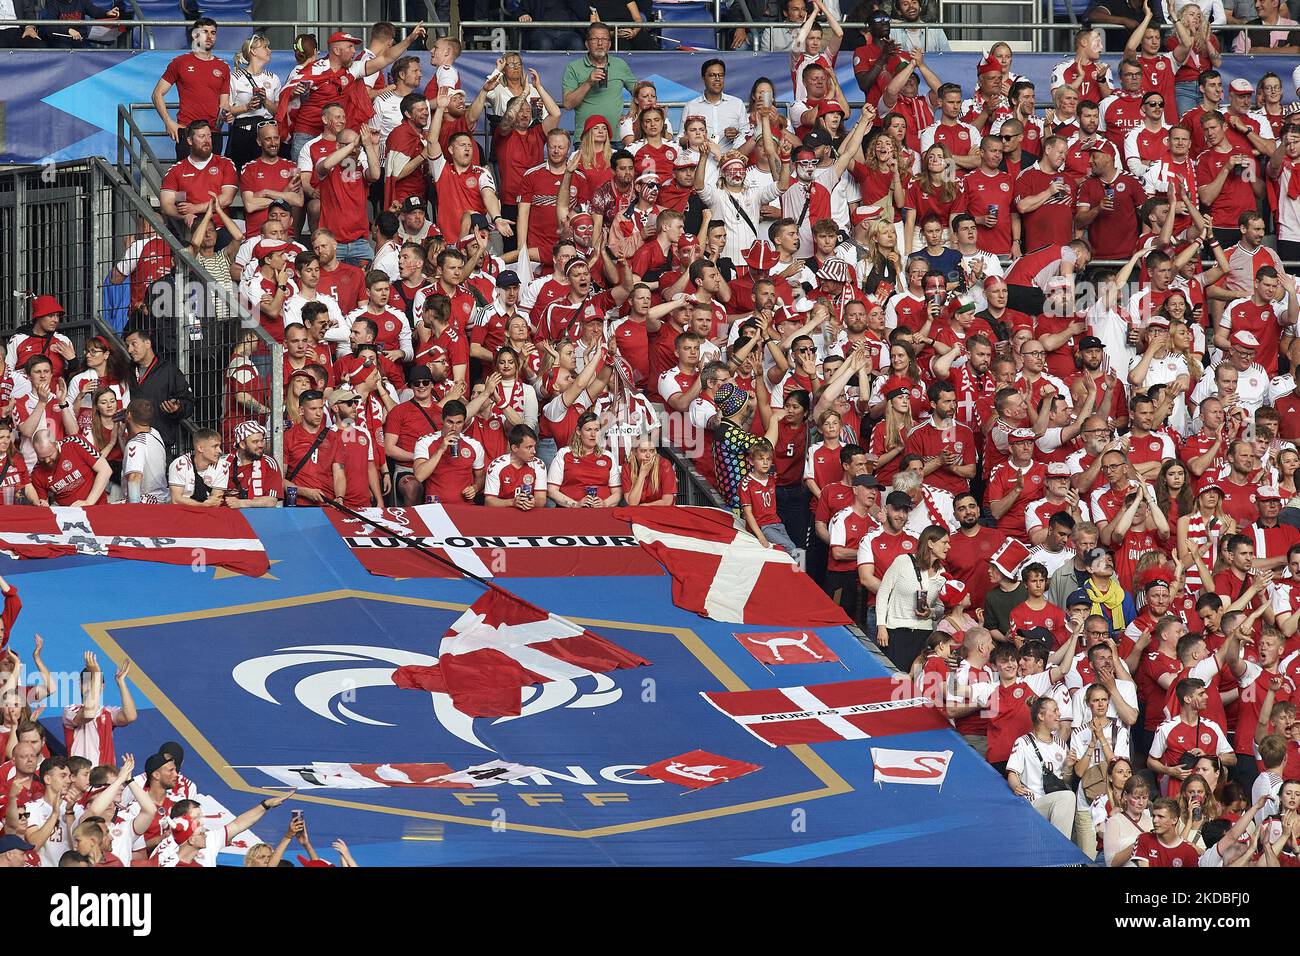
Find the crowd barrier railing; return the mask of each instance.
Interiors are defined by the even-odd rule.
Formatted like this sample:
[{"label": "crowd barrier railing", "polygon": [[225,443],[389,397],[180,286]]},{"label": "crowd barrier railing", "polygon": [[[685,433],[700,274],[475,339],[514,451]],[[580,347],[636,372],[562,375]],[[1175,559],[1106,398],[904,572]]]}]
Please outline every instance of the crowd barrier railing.
[{"label": "crowd barrier railing", "polygon": [[[14,240],[0,245],[0,273],[10,276],[18,294],[0,301],[0,335],[9,335],[29,324],[28,294],[52,294],[67,310],[59,330],[70,337],[81,355],[87,338],[97,334],[122,335],[132,323],[151,329],[159,355],[179,365],[194,391],[195,405],[181,443],[197,428],[221,429],[226,409],[227,370],[236,351],[250,334],[257,336],[252,359],[267,387],[264,398],[271,411],[265,425],[276,456],[283,451],[283,348],[255,323],[239,300],[234,286],[217,282],[174,234],[156,210],[116,168],[98,157],[36,167],[17,167],[0,173],[0,233]],[[158,238],[162,244],[145,253],[142,272],[150,272],[151,282],[133,286],[133,276],[117,270],[134,239]]]}]

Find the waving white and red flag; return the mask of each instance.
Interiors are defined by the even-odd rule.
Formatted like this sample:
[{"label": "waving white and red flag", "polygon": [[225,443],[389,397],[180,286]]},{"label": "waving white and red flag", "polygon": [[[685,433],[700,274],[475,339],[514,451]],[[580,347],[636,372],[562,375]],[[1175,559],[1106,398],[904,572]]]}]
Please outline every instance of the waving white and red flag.
[{"label": "waving white and red flag", "polygon": [[630,522],[637,541],[666,568],[673,579],[673,601],[678,606],[717,621],[803,627],[849,624],[851,619],[782,550],[766,548],[727,512],[715,509],[694,507],[642,507],[614,509],[614,516]]},{"label": "waving white and red flag", "polygon": [[826,684],[734,692],[701,693],[704,698],[755,736],[772,746],[873,738],[950,727],[944,714],[923,696],[910,696],[910,683],[896,683],[891,677]]},{"label": "waving white and red flag", "polygon": [[455,621],[442,640],[437,664],[400,666],[393,674],[394,683],[401,687],[449,694],[456,709],[470,717],[518,716],[522,709],[522,687],[558,679],[572,679],[612,670],[649,665],[646,660],[561,617],[549,613],[521,599],[497,590],[489,590]]},{"label": "waving white and red flag", "polygon": [[120,504],[83,507],[0,507],[0,550],[20,558],[50,558],[77,554],[142,560],[181,565],[203,564],[222,567],[241,574],[257,577],[267,573],[270,564],[259,538],[239,510],[182,505],[144,505]]},{"label": "waving white and red flag", "polygon": [[696,750],[646,766],[637,773],[694,789],[701,789],[729,781],[761,769],[760,765],[749,763],[700,750]]}]

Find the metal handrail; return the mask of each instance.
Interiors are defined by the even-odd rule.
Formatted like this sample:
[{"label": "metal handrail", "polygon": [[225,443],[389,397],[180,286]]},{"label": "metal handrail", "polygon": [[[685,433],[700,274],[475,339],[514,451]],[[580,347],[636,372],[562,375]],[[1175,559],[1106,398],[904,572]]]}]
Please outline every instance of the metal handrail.
[{"label": "metal handrail", "polygon": [[[684,28],[727,30],[758,30],[797,29],[799,25],[785,22],[763,21],[678,20],[668,21],[627,21],[601,21],[612,28],[639,28],[643,29]],[[922,28],[981,30],[995,29],[1072,31],[1078,29],[1078,23],[1034,19],[1011,22],[928,21],[915,23],[899,20],[891,21],[891,29]],[[75,21],[40,19],[18,21],[0,19],[0,28],[19,26],[66,26],[78,23],[89,26],[118,26],[124,28],[183,28],[192,26],[192,20],[140,19],[126,20],[104,19]],[[216,21],[219,29],[297,28],[306,26],[318,33],[336,27],[365,31],[373,25],[373,21],[332,20],[328,22],[295,20],[252,20],[248,21]],[[591,21],[571,21],[465,20],[460,23],[462,28],[505,29],[577,29],[589,27]],[[1264,31],[1272,32],[1285,28],[1278,25],[1223,24],[1210,24],[1211,32]],[[1096,23],[1091,26],[1096,30],[1131,32],[1124,25]],[[867,24],[842,22],[845,29],[865,29]],[[408,29],[418,25],[414,21],[394,24],[400,29]],[[139,9],[132,0],[132,8]]]},{"label": "metal handrail", "polygon": [[[92,157],[85,161],[77,161],[66,165],[79,165],[83,162],[98,170],[99,174],[129,206],[131,212],[147,221],[156,234],[169,246],[174,261],[184,267],[184,271],[215,288],[216,281],[171,231],[158,213],[117,169],[100,157]],[[240,301],[236,292],[228,303],[232,313],[240,318],[241,328],[253,330],[271,354],[271,377],[269,401],[272,411],[270,425],[274,453],[278,460],[283,454],[283,347],[272,338],[256,323]],[[175,318],[178,323],[177,341],[183,354],[188,351],[189,331],[185,326],[185,316],[179,313]],[[97,284],[103,277],[96,277]]]},{"label": "metal handrail", "polygon": [[[134,170],[135,175],[131,177],[137,190],[144,193],[146,185],[153,196],[160,194],[164,174],[162,166],[148,141],[148,134],[141,130],[131,114],[138,104],[118,104],[118,153],[117,168],[124,179]],[[163,130],[162,136],[171,139]]]}]

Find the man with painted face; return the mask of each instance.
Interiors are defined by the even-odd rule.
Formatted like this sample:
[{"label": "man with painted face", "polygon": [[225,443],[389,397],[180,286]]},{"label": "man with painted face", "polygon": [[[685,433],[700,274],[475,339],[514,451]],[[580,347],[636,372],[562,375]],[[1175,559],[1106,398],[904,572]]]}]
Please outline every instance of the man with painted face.
[{"label": "man with painted face", "polygon": [[[720,155],[719,164],[721,179],[717,184],[706,181],[706,170],[711,152],[703,150],[694,174],[694,188],[711,211],[713,220],[726,224],[726,240],[722,254],[733,261],[740,261],[745,250],[758,239],[762,208],[777,201],[790,182],[788,165],[782,164],[780,179],[756,189],[746,189],[748,163],[744,154],[734,151]],[[764,137],[762,143],[765,150],[772,146],[771,137]],[[769,162],[775,167],[775,153],[769,153]],[[765,129],[768,121],[765,114],[760,121]]]}]

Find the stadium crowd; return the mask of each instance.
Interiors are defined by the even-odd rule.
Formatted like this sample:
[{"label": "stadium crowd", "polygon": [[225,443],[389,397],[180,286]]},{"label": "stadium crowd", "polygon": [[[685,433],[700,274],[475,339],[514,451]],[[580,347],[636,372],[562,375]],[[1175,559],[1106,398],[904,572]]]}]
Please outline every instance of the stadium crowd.
[{"label": "stadium crowd", "polygon": [[[216,24],[200,18],[153,93],[177,156],[161,187],[160,212],[226,294],[215,315],[251,314],[228,356],[219,428],[198,428],[177,454],[196,396],[178,367],[158,350],[146,289],[173,268],[168,244],[145,227],[127,243],[111,281],[130,284],[136,314],[123,343],[92,337],[81,355],[58,329],[65,310],[50,294],[33,298],[30,329],[9,341],[2,389],[12,417],[0,430],[0,490],[6,503],[176,502],[235,507],[465,503],[522,509],[674,503],[678,472],[659,448],[675,447],[762,543],[788,552],[949,715],[959,733],[1088,856],[1114,866],[1300,865],[1300,526],[1297,266],[1300,262],[1300,131],[1281,76],[1223,82],[1220,51],[1295,53],[1297,32],[1274,0],[1245,5],[1097,6],[1095,21],[1125,26],[1127,44],[1108,54],[1100,31],[1084,28],[1046,90],[1017,75],[1009,45],[995,43],[972,75],[938,75],[925,53],[947,48],[941,31],[918,27],[917,0],[859,10],[867,30],[850,35],[831,2],[788,2],[791,106],[778,108],[772,79],[729,93],[725,60],[700,56],[703,93],[683,107],[679,130],[594,21],[555,91],[512,52],[476,91],[462,87],[456,42],[376,24],[369,36],[299,37],[291,75],[270,73],[268,39],[253,33],[229,66],[215,56]],[[9,850],[49,839],[50,825],[19,814],[43,783],[48,808],[71,786],[112,855],[171,799],[172,816],[191,799],[161,750],[131,787],[130,767],[35,764],[36,745],[14,731],[7,778],[30,787],[5,820]],[[272,401],[266,335],[284,345],[282,401]],[[1283,29],[1236,35],[1208,28],[1225,17]],[[270,454],[270,415],[284,408],[283,461]],[[833,67],[849,49],[858,90],[842,90]]]}]

